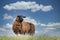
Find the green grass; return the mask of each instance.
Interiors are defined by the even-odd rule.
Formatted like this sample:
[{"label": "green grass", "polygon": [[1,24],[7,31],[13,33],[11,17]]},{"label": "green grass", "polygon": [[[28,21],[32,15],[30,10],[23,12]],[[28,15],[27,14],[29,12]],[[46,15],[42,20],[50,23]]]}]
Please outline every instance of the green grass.
[{"label": "green grass", "polygon": [[43,36],[33,37],[29,36],[31,37],[22,37],[18,36],[12,37],[4,36],[0,36],[0,40],[60,40],[60,37],[55,37],[57,36],[52,37],[48,36]]}]

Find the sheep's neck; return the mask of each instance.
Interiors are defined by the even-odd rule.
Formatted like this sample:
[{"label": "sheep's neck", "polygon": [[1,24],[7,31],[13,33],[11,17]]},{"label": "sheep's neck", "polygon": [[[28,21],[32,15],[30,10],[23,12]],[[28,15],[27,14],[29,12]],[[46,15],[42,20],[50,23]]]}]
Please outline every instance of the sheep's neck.
[{"label": "sheep's neck", "polygon": [[19,22],[19,26],[23,27],[22,26],[22,22]]}]

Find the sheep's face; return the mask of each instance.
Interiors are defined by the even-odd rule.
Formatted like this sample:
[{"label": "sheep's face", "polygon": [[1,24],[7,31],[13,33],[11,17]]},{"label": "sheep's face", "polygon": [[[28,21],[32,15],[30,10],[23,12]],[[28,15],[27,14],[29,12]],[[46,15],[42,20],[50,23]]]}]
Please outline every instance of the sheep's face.
[{"label": "sheep's face", "polygon": [[19,15],[20,16],[17,16],[16,20],[20,22],[24,21],[23,20],[23,18],[27,17],[25,16],[23,16]]}]

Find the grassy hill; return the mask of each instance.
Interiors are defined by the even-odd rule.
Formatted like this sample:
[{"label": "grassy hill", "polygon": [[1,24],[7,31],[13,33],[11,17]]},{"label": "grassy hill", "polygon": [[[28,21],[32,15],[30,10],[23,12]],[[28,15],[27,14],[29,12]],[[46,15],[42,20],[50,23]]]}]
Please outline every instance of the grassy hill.
[{"label": "grassy hill", "polygon": [[11,37],[4,36],[0,36],[0,40],[60,40],[60,37],[55,37],[57,36],[52,37],[48,36],[43,36],[33,37],[29,36],[31,37],[23,37],[19,36]]}]

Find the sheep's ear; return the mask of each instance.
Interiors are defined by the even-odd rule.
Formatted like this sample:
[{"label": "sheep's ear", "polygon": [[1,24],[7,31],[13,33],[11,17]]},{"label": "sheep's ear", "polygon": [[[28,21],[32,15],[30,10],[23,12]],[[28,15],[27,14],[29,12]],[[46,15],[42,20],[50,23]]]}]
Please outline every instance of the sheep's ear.
[{"label": "sheep's ear", "polygon": [[26,17],[26,16],[18,15],[17,17],[27,18]]},{"label": "sheep's ear", "polygon": [[19,17],[21,16],[16,16]]},{"label": "sheep's ear", "polygon": [[22,18],[26,18],[26,16],[22,16]]},{"label": "sheep's ear", "polygon": [[26,18],[26,16],[23,16],[23,18]]}]

